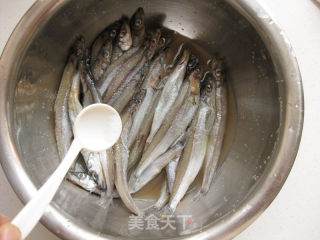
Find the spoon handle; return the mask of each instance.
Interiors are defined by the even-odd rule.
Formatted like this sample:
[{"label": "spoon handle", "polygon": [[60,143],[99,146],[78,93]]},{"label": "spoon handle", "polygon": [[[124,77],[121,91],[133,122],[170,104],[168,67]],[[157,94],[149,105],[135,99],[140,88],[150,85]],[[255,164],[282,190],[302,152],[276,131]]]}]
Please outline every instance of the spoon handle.
[{"label": "spoon handle", "polygon": [[41,217],[54,196],[65,176],[68,170],[79,153],[82,147],[78,140],[74,139],[66,155],[60,164],[51,176],[40,189],[39,189],[35,195],[25,206],[12,221],[12,224],[16,226],[20,229],[22,238],[23,240],[29,234]]}]

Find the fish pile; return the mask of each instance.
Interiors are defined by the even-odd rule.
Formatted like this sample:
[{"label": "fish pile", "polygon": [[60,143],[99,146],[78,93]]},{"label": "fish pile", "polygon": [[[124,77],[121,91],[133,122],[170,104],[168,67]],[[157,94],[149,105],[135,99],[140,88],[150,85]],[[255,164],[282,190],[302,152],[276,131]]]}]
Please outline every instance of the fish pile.
[{"label": "fish pile", "polygon": [[81,151],[81,155],[68,172],[67,179],[88,191],[99,195],[107,202],[119,196],[127,208],[134,214],[142,214],[133,199],[132,195],[142,189],[160,174],[167,174],[162,184],[160,198],[153,207],[160,209],[165,206],[173,213],[201,170],[203,174],[200,189],[203,194],[207,193],[217,170],[226,125],[227,103],[227,90],[225,82],[225,72],[223,61],[217,57],[213,57],[203,65],[185,44],[175,40],[174,34],[170,34],[162,28],[146,29],[144,10],[139,7],[131,18],[124,17],[107,27],[94,41],[90,48],[86,48],[84,38],[80,36],[74,44],[63,73],[54,108],[55,116],[55,131],[58,150],[61,160],[65,156],[73,137],[73,127],[76,117],[83,108],[94,103],[105,103],[114,107],[121,115],[123,130],[117,143],[110,149],[100,152]]}]

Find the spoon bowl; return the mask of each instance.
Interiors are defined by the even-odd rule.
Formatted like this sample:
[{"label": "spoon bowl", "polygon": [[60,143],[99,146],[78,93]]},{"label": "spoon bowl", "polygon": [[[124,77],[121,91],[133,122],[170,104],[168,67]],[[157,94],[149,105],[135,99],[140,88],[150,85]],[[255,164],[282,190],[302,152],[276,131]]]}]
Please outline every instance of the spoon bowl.
[{"label": "spoon bowl", "polygon": [[110,106],[105,104],[97,103],[98,104],[93,104],[85,108],[77,117],[75,123],[75,137],[80,143],[82,147],[90,151],[101,151],[109,148],[115,144],[121,133],[122,128],[122,124],[121,119],[118,113],[115,109]]}]

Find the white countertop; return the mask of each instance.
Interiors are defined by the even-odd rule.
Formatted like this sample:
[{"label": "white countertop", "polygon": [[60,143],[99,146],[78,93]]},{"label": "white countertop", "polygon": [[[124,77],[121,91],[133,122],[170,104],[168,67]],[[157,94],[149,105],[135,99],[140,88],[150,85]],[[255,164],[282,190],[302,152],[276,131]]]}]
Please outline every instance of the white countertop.
[{"label": "white countertop", "polygon": [[[320,227],[319,223],[320,213],[320,162],[317,150],[320,146],[316,140],[320,130],[320,15],[320,3],[315,0],[257,0],[266,6],[275,19],[283,28],[291,42],[296,54],[302,75],[305,99],[305,116],[303,134],[299,151],[293,168],[285,184],[279,194],[267,210],[248,228],[238,236],[235,240],[299,240],[303,239],[314,240],[320,239]],[[0,53],[18,21],[32,4],[35,0],[0,0]],[[0,166],[0,213],[12,217],[18,212],[22,205],[13,191]],[[27,239],[32,240],[55,240],[59,239],[39,223]]]}]

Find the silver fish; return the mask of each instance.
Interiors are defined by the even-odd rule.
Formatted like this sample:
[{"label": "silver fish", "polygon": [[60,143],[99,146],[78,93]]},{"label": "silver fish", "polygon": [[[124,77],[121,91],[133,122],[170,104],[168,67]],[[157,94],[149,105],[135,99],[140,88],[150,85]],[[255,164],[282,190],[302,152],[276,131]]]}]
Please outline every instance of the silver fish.
[{"label": "silver fish", "polygon": [[[101,103],[102,101],[101,95],[100,94],[97,90],[95,86],[94,79],[91,73],[88,69],[88,65],[87,67],[83,60],[81,61],[79,65],[80,78],[82,83],[82,87],[86,89],[88,89],[83,93],[85,93],[84,95],[90,94],[92,102],[90,103],[89,101],[87,104],[97,103]],[[89,93],[88,91],[89,89]]]},{"label": "silver fish", "polygon": [[123,81],[118,87],[119,88],[115,89],[113,94],[109,100],[106,100],[106,98],[104,98],[104,102],[114,107],[117,111],[121,112],[136,92],[141,84],[143,75],[142,70],[144,66],[145,62],[144,61],[140,61],[136,67],[129,73]]},{"label": "silver fish", "polygon": [[152,35],[149,44],[148,48],[144,51],[140,52],[140,50],[131,58],[127,62],[122,68],[120,73],[113,79],[103,96],[103,102],[108,103],[115,97],[120,94],[119,91],[124,90],[126,86],[139,71],[143,68],[144,64],[152,58],[157,48],[161,33],[158,28]]},{"label": "silver fish", "polygon": [[[107,149],[109,150],[99,152],[97,153],[93,153],[95,158],[96,158],[100,161],[100,165],[96,164],[95,161],[98,161],[96,160],[92,161],[96,167],[96,171],[101,171],[100,166],[102,167],[102,173],[103,173],[107,189],[107,190],[102,196],[107,199],[107,203],[108,202],[108,198],[112,197],[112,195],[114,188],[114,158],[113,154],[112,149]],[[96,103],[100,103],[102,102],[101,98],[100,93],[96,90],[92,75],[90,73],[87,69],[89,69],[83,64],[84,63],[80,64],[81,79],[82,85],[84,88],[88,88],[90,89],[90,93],[94,101],[89,104]]]},{"label": "silver fish", "polygon": [[112,197],[112,194],[114,190],[114,180],[115,176],[114,163],[115,161],[113,153],[112,148],[108,149],[109,150],[99,152],[99,157],[102,168],[103,173],[105,178],[107,190],[106,193],[106,197]]},{"label": "silver fish", "polygon": [[58,151],[59,153],[60,159],[63,159],[71,144],[72,136],[73,138],[72,127],[69,118],[68,109],[68,105],[69,93],[72,83],[72,78],[74,74],[78,60],[78,59],[82,57],[84,49],[84,38],[79,38],[76,42],[74,46],[73,52],[66,65],[64,70],[59,88],[56,99],[54,107],[55,119],[55,132],[57,144]]},{"label": "silver fish", "polygon": [[137,167],[134,172],[135,176],[139,177],[146,168],[157,158],[169,148],[172,144],[186,129],[190,123],[198,107],[199,103],[199,87],[201,74],[198,68],[188,77],[188,81],[185,81],[179,95],[177,99],[166,118],[162,126],[157,133],[150,144],[146,149]]},{"label": "silver fish", "polygon": [[138,47],[134,47],[125,52],[125,53],[115,61],[110,63],[111,64],[104,73],[97,84],[97,88],[101,96],[102,95],[103,95],[109,86],[112,81],[117,75],[120,71],[121,70],[122,71],[123,66],[126,66],[127,61],[137,54],[139,50],[139,54],[142,54],[143,50]]},{"label": "silver fish", "polygon": [[[168,188],[169,193],[171,194],[172,190],[176,175],[177,167],[179,161],[181,157],[181,153],[183,152],[181,152],[171,161],[170,161],[166,167],[166,172]],[[186,138],[190,131],[190,127],[189,127],[186,132],[185,132],[178,138],[174,144],[177,144],[178,142],[185,143]]]},{"label": "silver fish", "polygon": [[[102,96],[108,88],[110,84],[113,80],[119,73],[124,71],[124,68],[129,66],[132,61],[136,61],[140,60],[138,59],[142,56],[144,49],[148,46],[140,46],[144,44],[134,46],[117,57],[112,59],[111,64],[101,77],[100,80],[97,85],[98,90]],[[114,51],[114,55],[120,55],[116,53],[121,48],[116,48],[112,51]],[[135,55],[136,60],[132,59]],[[130,66],[131,67],[135,66],[134,65],[134,64]],[[130,58],[132,60],[128,62]]]},{"label": "silver fish", "polygon": [[[131,169],[137,162],[141,157],[145,146],[146,140],[150,132],[153,117],[155,109],[155,107],[159,99],[161,94],[161,90],[157,90],[153,97],[151,101],[150,107],[150,111],[146,113],[146,114],[144,118],[140,123],[143,127],[139,132],[136,138],[136,140],[130,150],[130,154],[129,158],[128,169]],[[132,126],[131,129],[132,131]]]},{"label": "silver fish", "polygon": [[105,29],[97,38],[94,42],[91,48],[91,57],[90,55],[91,61],[90,60],[91,65],[90,68],[92,72],[95,82],[99,81],[101,77],[111,63],[111,59],[113,50],[113,42],[119,31],[121,25],[119,21],[117,21]]},{"label": "silver fish", "polygon": [[96,183],[90,175],[84,172],[70,172],[70,170],[67,174],[67,179],[71,182],[79,186],[87,191],[91,193],[94,193],[98,195],[101,195],[101,191]]},{"label": "silver fish", "polygon": [[91,69],[95,81],[99,81],[101,77],[111,62],[112,48],[112,39],[107,39],[103,44],[94,63],[92,64]]},{"label": "silver fish", "polygon": [[131,48],[132,44],[132,39],[131,32],[129,24],[129,19],[126,17],[124,17],[121,21],[122,24],[121,25],[118,36],[117,37],[116,42],[113,48],[112,59],[111,57],[111,62],[115,62],[118,58],[122,56],[124,52],[129,50]]},{"label": "silver fish", "polygon": [[122,22],[122,23],[118,37],[119,39],[119,46],[123,52],[129,50],[132,45],[132,39],[130,26],[129,19],[125,18],[124,18]]},{"label": "silver fish", "polygon": [[[82,150],[81,153],[87,166],[90,176],[91,174],[99,186],[100,188],[105,189],[106,185],[105,184],[105,179],[103,173],[102,168],[99,157],[99,154],[86,151],[87,150]],[[69,115],[71,123],[73,128],[74,123],[77,116],[83,108],[79,100],[80,84],[80,75],[78,71],[73,75],[72,85],[70,90],[70,94],[68,102]]]},{"label": "silver fish", "polygon": [[179,160],[180,160],[181,154],[179,154],[171,161],[170,161],[166,167],[166,173],[167,177],[168,189],[169,193],[172,193],[173,185],[175,180],[177,168]]},{"label": "silver fish", "polygon": [[[136,205],[130,194],[127,182],[127,168],[129,156],[129,151],[127,147],[127,135],[130,129],[132,122],[131,113],[132,115],[132,109],[130,105],[124,114],[126,116],[122,116],[123,125],[123,129],[120,137],[116,144],[113,146],[113,150],[115,157],[115,166],[116,171],[115,180],[115,184],[118,192],[123,202],[130,211],[137,215],[140,215],[140,210]],[[133,104],[134,106],[134,101]]]},{"label": "silver fish", "polygon": [[174,212],[179,202],[183,198],[189,187],[194,180],[198,174],[202,166],[205,157],[208,138],[209,133],[212,127],[214,118],[213,110],[214,106],[208,104],[207,100],[207,96],[201,96],[199,107],[190,127],[190,132],[187,137],[185,149],[182,154],[181,158],[178,164],[178,169],[171,194],[169,205],[169,209]]},{"label": "silver fish", "polygon": [[158,175],[165,166],[174,158],[179,154],[180,154],[184,146],[184,145],[180,142],[173,146],[160,156],[154,161],[150,165],[139,177],[137,177],[133,174],[131,174],[129,182],[129,188],[131,193],[134,193],[138,191]]},{"label": "silver fish", "polygon": [[151,143],[152,140],[159,129],[175,101],[179,93],[180,88],[185,75],[187,65],[190,54],[188,50],[185,50],[182,57],[172,73],[170,75],[167,80],[161,95],[160,99],[156,108],[154,117],[150,134],[147,140],[147,144]]},{"label": "silver fish", "polygon": [[133,15],[130,21],[130,24],[132,32],[132,47],[136,47],[141,45],[143,42],[145,38],[145,16],[143,8],[139,7]]},{"label": "silver fish", "polygon": [[133,123],[128,139],[128,145],[129,149],[131,148],[142,126],[145,127],[142,123],[147,113],[151,111],[151,108],[152,102],[156,88],[160,79],[160,77],[162,70],[162,64],[165,53],[162,53],[154,60],[150,67],[149,73],[146,77],[142,86],[142,89],[146,89],[146,94],[140,107],[137,111],[134,117]]},{"label": "silver fish", "polygon": [[159,210],[161,209],[166,205],[169,200],[170,196],[168,189],[168,185],[166,180],[164,180],[161,187],[160,191],[160,195],[157,201],[154,205],[153,208],[157,209],[155,210]]},{"label": "silver fish", "polygon": [[108,39],[115,39],[119,31],[121,26],[121,22],[120,21],[116,21],[99,34],[93,42],[90,49],[91,55],[91,62],[90,60],[91,68],[96,61],[99,54],[99,52],[106,41]]},{"label": "silver fish", "polygon": [[211,131],[209,137],[208,145],[205,158],[205,162],[204,177],[202,184],[201,191],[203,194],[207,193],[211,185],[214,178],[219,161],[222,146],[223,142],[226,125],[227,107],[227,91],[225,81],[225,77],[224,68],[221,61],[214,58],[211,63],[212,73],[212,77],[214,78],[215,90],[213,92],[215,98],[216,116],[215,122]]},{"label": "silver fish", "polygon": [[144,90],[140,88],[143,77],[144,76],[142,71],[139,71],[130,81],[127,85],[123,86],[112,99],[109,103],[112,106],[119,112],[121,113],[130,100],[139,92],[140,92],[145,95],[145,91],[141,91]]},{"label": "silver fish", "polygon": [[[143,58],[144,50],[140,49],[128,59],[124,62],[118,67],[115,68],[114,72],[110,73],[109,77],[108,75],[105,81],[109,82],[108,86],[103,94],[103,101],[106,102],[110,101],[115,92],[121,84],[124,78],[131,72],[142,59]],[[100,89],[100,94],[102,91],[104,89]]]}]

